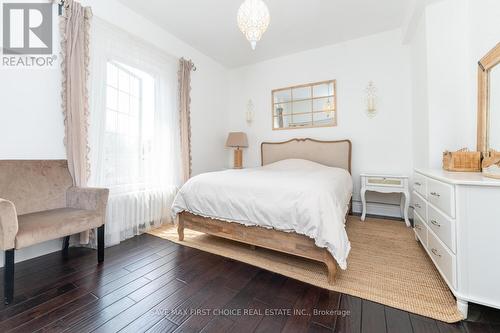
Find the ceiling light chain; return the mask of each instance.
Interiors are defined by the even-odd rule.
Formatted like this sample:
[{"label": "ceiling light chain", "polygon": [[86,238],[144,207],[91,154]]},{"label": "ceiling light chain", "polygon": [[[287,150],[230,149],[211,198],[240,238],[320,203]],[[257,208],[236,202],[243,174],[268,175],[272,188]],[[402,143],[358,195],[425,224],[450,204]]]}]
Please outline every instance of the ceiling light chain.
[{"label": "ceiling light chain", "polygon": [[239,29],[241,30],[250,43],[253,50],[255,50],[256,44],[262,37],[262,36],[267,29],[270,21],[270,14],[267,5],[261,0],[245,0],[238,10],[237,20]]}]

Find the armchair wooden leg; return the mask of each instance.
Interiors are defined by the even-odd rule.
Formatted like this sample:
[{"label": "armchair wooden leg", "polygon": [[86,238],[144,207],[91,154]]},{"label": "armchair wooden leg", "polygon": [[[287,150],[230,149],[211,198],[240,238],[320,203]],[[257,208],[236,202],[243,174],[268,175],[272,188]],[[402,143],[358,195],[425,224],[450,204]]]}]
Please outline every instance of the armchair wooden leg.
[{"label": "armchair wooden leg", "polygon": [[13,301],[14,291],[14,266],[15,250],[11,249],[5,251],[4,276],[4,300],[5,304],[9,304]]},{"label": "armchair wooden leg", "polygon": [[62,255],[65,260],[68,256],[68,254],[69,244],[70,236],[66,236],[65,238],[64,236],[62,247]]},{"label": "armchair wooden leg", "polygon": [[104,261],[104,242],[105,226],[103,225],[98,228],[97,242],[98,262],[100,263]]}]

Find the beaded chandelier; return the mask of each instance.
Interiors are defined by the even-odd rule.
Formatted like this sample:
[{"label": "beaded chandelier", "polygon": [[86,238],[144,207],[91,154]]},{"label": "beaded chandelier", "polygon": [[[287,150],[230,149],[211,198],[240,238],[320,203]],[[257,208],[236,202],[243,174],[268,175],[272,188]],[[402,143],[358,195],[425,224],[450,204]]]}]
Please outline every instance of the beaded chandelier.
[{"label": "beaded chandelier", "polygon": [[270,14],[267,5],[261,0],[245,0],[238,10],[237,19],[238,26],[250,43],[253,50],[255,49],[257,42],[261,39],[269,24],[270,20]]}]

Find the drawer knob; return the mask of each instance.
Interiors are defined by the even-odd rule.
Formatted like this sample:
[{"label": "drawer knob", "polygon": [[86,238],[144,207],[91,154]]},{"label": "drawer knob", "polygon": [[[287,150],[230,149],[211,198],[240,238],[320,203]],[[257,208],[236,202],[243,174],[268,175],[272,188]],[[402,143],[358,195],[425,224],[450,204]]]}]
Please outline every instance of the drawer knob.
[{"label": "drawer knob", "polygon": [[429,221],[434,225],[438,227],[441,227],[441,223],[440,225],[437,221],[434,220]]},{"label": "drawer knob", "polygon": [[436,192],[431,192],[430,194],[436,197],[440,197],[440,194]]},{"label": "drawer knob", "polygon": [[415,202],[415,207],[420,208],[422,208],[420,204],[416,203]]},{"label": "drawer knob", "polygon": [[413,183],[417,186],[421,186],[422,184],[419,182],[418,182]]},{"label": "drawer knob", "polygon": [[438,253],[438,251],[434,248],[432,248],[431,251],[435,256],[442,257],[442,255]]}]

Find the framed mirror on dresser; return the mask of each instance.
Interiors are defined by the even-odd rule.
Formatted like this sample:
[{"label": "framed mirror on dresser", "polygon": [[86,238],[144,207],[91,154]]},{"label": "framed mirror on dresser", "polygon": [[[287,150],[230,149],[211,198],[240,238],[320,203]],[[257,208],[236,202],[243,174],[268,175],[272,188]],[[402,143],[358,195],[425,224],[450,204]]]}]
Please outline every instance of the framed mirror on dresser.
[{"label": "framed mirror on dresser", "polygon": [[483,164],[483,174],[488,177],[496,178],[500,178],[500,43],[499,43],[478,62],[478,112],[477,149],[482,152],[484,157]]}]

